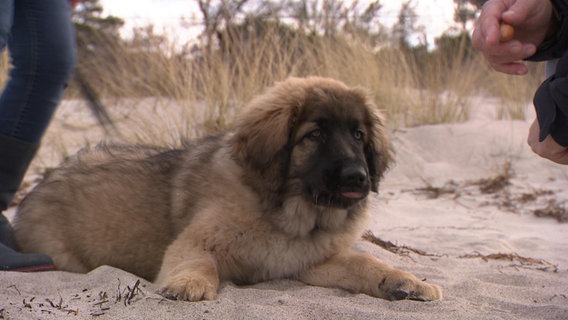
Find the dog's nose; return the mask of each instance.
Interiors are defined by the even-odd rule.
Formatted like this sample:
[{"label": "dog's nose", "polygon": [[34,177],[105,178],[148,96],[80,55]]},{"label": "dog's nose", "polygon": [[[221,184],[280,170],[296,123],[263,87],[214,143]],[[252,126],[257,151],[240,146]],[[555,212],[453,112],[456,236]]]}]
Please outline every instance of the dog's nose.
[{"label": "dog's nose", "polygon": [[367,179],[367,174],[365,170],[360,166],[349,166],[342,169],[340,178],[342,186],[360,187],[364,185]]}]

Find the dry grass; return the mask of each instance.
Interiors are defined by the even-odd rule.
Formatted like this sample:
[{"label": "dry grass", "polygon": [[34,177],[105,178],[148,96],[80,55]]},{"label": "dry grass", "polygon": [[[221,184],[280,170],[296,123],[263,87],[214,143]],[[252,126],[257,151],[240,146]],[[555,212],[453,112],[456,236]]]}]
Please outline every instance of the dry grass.
[{"label": "dry grass", "polygon": [[[234,40],[226,43],[225,50],[210,50],[198,56],[180,55],[172,42],[167,41],[134,49],[122,43],[109,43],[97,51],[82,53],[79,68],[91,84],[111,106],[115,104],[112,99],[126,99],[134,108],[138,99],[144,97],[157,97],[155,110],[166,109],[172,101],[183,106],[188,119],[180,122],[198,124],[208,131],[224,128],[243,105],[267,86],[291,76],[320,75],[339,79],[350,85],[358,85],[369,89],[379,106],[386,114],[392,127],[458,122],[468,120],[472,97],[484,92],[502,99],[503,107],[499,114],[501,118],[524,119],[524,110],[542,75],[536,72],[527,77],[509,77],[490,71],[479,57],[465,58],[461,48],[455,56],[433,55],[421,60],[395,49],[378,49],[369,47],[362,39],[316,37],[301,33],[283,34],[281,29],[269,28],[250,40]],[[0,86],[5,79],[8,64],[4,54],[0,72]],[[65,94],[67,98],[79,97],[77,88],[72,84]],[[195,134],[195,128],[178,128],[182,135]]]},{"label": "dry grass", "polygon": [[501,102],[501,107],[496,114],[499,119],[526,120],[527,105],[530,105],[535,91],[538,86],[544,79],[544,68],[542,64],[529,64],[530,75],[522,77],[506,75],[498,72],[491,72],[487,74],[487,83],[491,85],[483,87],[488,94],[499,98]]},{"label": "dry grass", "polygon": [[552,218],[556,220],[560,223],[564,223],[568,222],[568,211],[563,204],[558,203],[555,199],[551,199],[548,203],[544,208],[535,209],[533,212],[535,216],[539,217],[543,217]]},{"label": "dry grass", "polygon": [[9,67],[7,50],[4,50],[0,55],[0,87],[1,89],[4,85],[7,79],[8,75],[8,71]]}]

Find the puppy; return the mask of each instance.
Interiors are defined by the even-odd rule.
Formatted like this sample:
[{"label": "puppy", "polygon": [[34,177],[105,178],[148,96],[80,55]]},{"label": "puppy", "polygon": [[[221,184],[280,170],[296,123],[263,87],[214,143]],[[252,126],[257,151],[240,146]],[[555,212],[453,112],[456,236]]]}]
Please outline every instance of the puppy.
[{"label": "puppy", "polygon": [[392,159],[391,147],[380,112],[363,91],[331,79],[312,77],[308,78],[291,78],[272,87],[249,103],[232,130],[190,142],[178,149],[136,146],[104,146],[80,153],[55,170],[24,199],[15,219],[16,236],[23,251],[49,254],[59,269],[75,272],[87,272],[101,265],[112,265],[156,282],[162,294],[171,299],[188,300],[215,299],[220,281],[248,284],[279,278],[297,279],[311,285],[339,288],[391,300],[405,299],[436,300],[442,297],[441,290],[409,273],[386,265],[370,254],[351,251],[351,247],[361,235],[368,217],[367,205],[369,192],[377,192],[380,180]]}]

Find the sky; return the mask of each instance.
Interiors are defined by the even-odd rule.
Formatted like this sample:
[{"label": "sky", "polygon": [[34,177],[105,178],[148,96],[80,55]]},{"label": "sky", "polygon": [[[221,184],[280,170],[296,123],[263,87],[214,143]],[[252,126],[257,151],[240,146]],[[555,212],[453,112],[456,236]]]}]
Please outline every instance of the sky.
[{"label": "sky", "polygon": [[[126,24],[123,28],[123,35],[128,36],[133,28],[153,24],[156,32],[165,32],[183,42],[187,41],[198,34],[199,29],[195,28],[191,29],[181,28],[181,18],[185,17],[187,21],[199,20],[200,16],[197,5],[195,0],[120,0],[101,0],[105,13],[120,17],[125,20]],[[453,24],[453,0],[414,0],[415,11],[419,16],[419,24],[424,25],[429,42],[432,46],[434,38],[439,36]],[[390,26],[395,22],[400,8],[401,0],[382,0],[383,7],[381,10],[384,24]]]}]

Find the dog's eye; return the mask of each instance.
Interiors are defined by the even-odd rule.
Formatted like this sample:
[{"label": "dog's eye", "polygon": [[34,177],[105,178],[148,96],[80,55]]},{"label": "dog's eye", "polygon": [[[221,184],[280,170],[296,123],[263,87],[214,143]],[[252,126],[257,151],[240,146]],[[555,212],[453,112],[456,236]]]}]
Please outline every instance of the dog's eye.
[{"label": "dog's eye", "polygon": [[363,131],[358,129],[359,130],[355,130],[354,134],[354,138],[357,140],[363,140],[364,136],[364,132]]},{"label": "dog's eye", "polygon": [[319,140],[321,138],[322,134],[321,129],[316,129],[312,131],[308,134],[308,137],[315,140]]},{"label": "dog's eye", "polygon": [[307,133],[304,137],[304,139],[307,139],[318,143],[322,141],[324,137],[322,136],[324,135],[321,129],[319,128],[317,128]]}]

